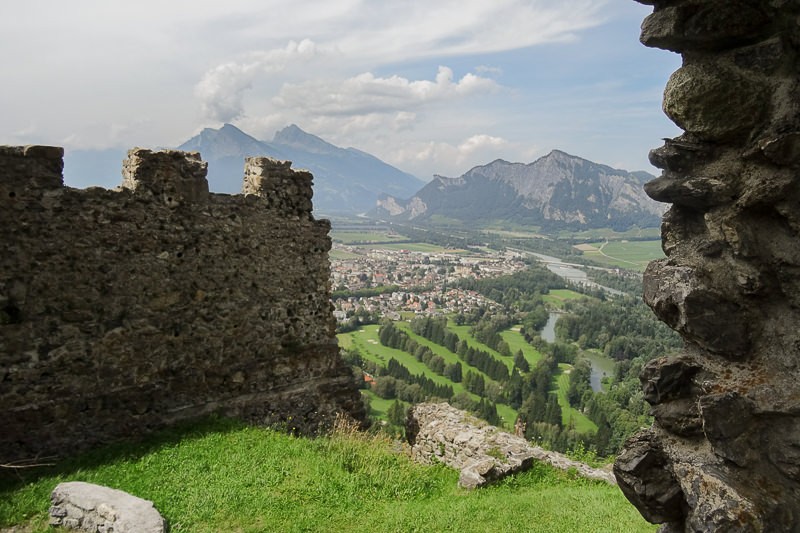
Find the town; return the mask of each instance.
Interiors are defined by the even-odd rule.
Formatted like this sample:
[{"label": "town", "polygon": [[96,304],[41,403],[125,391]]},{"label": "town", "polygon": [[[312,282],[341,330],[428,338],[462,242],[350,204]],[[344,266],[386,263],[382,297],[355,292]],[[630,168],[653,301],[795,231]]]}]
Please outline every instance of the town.
[{"label": "town", "polygon": [[[334,293],[334,315],[341,324],[360,312],[398,320],[404,312],[429,315],[468,313],[477,307],[495,308],[497,304],[476,292],[455,287],[458,280],[466,278],[480,279],[515,273],[527,267],[519,253],[509,251],[499,252],[484,248],[480,253],[460,251],[432,252],[386,249],[373,245],[367,248],[334,242],[331,257],[331,286]],[[390,291],[379,290],[390,287],[397,289]],[[372,295],[368,289],[376,289]]]}]

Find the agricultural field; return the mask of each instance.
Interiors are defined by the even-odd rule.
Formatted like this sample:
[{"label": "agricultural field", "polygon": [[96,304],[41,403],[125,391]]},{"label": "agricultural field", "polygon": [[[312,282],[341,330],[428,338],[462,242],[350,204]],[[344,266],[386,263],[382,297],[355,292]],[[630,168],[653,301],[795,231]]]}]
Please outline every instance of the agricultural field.
[{"label": "agricultural field", "polygon": [[643,271],[650,261],[665,257],[661,248],[661,240],[633,241],[621,240],[617,241],[596,242],[575,246],[582,251],[584,256],[598,263],[634,270]]},{"label": "agricultural field", "polygon": [[408,238],[402,235],[387,231],[357,231],[337,230],[333,229],[330,233],[332,241],[346,244],[386,242],[408,240]]}]

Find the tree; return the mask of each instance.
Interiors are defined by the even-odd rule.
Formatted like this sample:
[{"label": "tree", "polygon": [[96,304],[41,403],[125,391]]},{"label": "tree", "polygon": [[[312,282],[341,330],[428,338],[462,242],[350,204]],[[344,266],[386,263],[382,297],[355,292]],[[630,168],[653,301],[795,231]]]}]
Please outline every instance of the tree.
[{"label": "tree", "polygon": [[387,417],[390,423],[396,426],[401,426],[401,427],[405,425],[406,411],[403,405],[399,400],[395,400],[391,405],[387,411]]},{"label": "tree", "polygon": [[522,351],[523,350],[519,350],[514,358],[514,364],[520,372],[529,372],[530,368],[529,364]]}]

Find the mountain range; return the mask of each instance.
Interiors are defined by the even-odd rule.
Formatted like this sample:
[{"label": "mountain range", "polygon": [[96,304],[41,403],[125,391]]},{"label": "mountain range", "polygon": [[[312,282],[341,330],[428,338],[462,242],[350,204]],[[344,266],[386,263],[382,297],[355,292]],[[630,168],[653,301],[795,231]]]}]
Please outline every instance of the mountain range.
[{"label": "mountain range", "polygon": [[[456,179],[437,175],[427,184],[365,152],[352,148],[340,148],[293,125],[280,129],[269,142],[256,139],[229,123],[218,129],[207,128],[177,147],[182,150],[199,151],[208,164],[208,180],[212,192],[237,193],[241,190],[244,156],[268,156],[293,162],[293,167],[309,169],[314,176],[314,209],[317,214],[362,214],[384,220],[423,223],[434,221],[452,221],[475,226],[486,225],[500,220],[539,226],[544,229],[583,229],[601,227],[621,228],[658,226],[665,206],[647,198],[641,186],[655,177],[645,172],[629,172],[593,162],[556,150],[530,164],[512,163],[501,159],[473,168]],[[113,187],[118,185],[121,162],[125,155],[123,150],[67,151],[65,155],[65,180],[70,186],[83,187],[94,185]]]},{"label": "mountain range", "polygon": [[379,197],[387,194],[404,198],[412,196],[425,182],[392,166],[365,152],[352,148],[340,148],[304,131],[295,125],[288,126],[277,132],[270,142],[256,140],[229,123],[218,129],[207,128],[177,148],[181,150],[200,152],[204,160],[208,162],[208,177],[210,189],[215,192],[240,193],[243,173],[243,158],[249,156],[269,156],[277,159],[293,161],[293,168],[307,168],[314,176],[314,193],[313,202],[315,211],[323,213],[362,213],[374,208]]},{"label": "mountain range", "polygon": [[549,229],[581,229],[607,227],[622,230],[633,226],[646,227],[657,226],[666,206],[647,198],[642,185],[655,177],[645,172],[629,172],[589,161],[554,149],[547,155],[529,164],[512,163],[499,159],[485,165],[475,167],[456,179],[437,175],[410,199],[404,200],[388,195],[379,200],[377,208],[368,214],[373,217],[399,221],[425,222],[431,220],[445,221],[449,219],[477,226],[501,220],[533,225]]}]

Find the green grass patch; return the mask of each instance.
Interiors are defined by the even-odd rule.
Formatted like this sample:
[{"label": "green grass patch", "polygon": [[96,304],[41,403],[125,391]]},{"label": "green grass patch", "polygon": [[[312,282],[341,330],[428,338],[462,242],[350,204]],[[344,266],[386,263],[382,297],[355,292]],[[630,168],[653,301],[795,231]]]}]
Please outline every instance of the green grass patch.
[{"label": "green grass patch", "polygon": [[368,413],[371,418],[379,420],[387,420],[387,413],[390,406],[394,403],[395,399],[384,399],[374,393],[370,390],[360,390],[361,394],[369,398],[370,406],[370,412]]},{"label": "green grass patch", "polygon": [[555,236],[560,239],[585,240],[585,241],[596,240],[600,240],[645,239],[656,239],[660,238],[660,227],[644,228],[635,227],[623,232],[620,232],[607,228],[590,229],[576,232],[572,231],[561,231]]},{"label": "green grass patch", "polygon": [[[368,325],[357,331],[336,335],[340,340],[340,344],[349,343],[349,348],[358,348],[364,358],[384,367],[388,365],[388,361],[393,358],[408,368],[412,374],[422,374],[438,384],[452,385],[455,393],[463,391],[463,386],[435,373],[412,355],[400,350],[380,345],[378,333],[379,325]],[[347,336],[350,340],[344,340]]]},{"label": "green grass patch", "polygon": [[331,260],[346,260],[355,259],[363,257],[362,255],[346,251],[333,249],[329,252],[329,256]]},{"label": "green grass patch", "polygon": [[[455,395],[466,391],[474,401],[479,401],[480,397],[466,390],[464,386],[434,372],[411,354],[397,349],[387,347],[380,344],[378,331],[379,325],[369,325],[359,330],[337,335],[340,347],[350,349],[355,348],[359,350],[363,358],[385,367],[392,357],[405,366],[413,374],[421,374],[429,378],[438,384],[451,385]],[[445,348],[411,332],[407,323],[396,322],[397,327],[409,334],[418,343],[428,347],[436,354],[441,356],[447,363],[461,362],[464,375],[467,370],[483,375],[487,381],[492,381],[489,377],[477,369],[464,363],[458,356]],[[517,411],[507,405],[498,403],[497,408],[498,415],[503,419],[503,428],[512,429],[517,417]]]},{"label": "green grass patch", "polygon": [[399,240],[407,240],[409,238],[395,233],[391,233],[384,231],[347,231],[334,229],[329,233],[333,242],[340,242],[344,244],[363,243],[389,242]]},{"label": "green grass patch", "polygon": [[650,261],[666,257],[661,248],[661,240],[641,241],[622,241],[596,242],[590,243],[596,250],[583,252],[584,256],[598,263],[629,269],[643,271]]},{"label": "green grass patch", "polygon": [[542,354],[527,342],[520,332],[520,325],[517,325],[508,330],[499,333],[504,341],[508,344],[512,354],[516,354],[518,351],[522,350],[524,356],[532,369],[542,357]]},{"label": "green grass patch", "polygon": [[554,373],[554,380],[555,390],[550,392],[557,394],[558,402],[561,408],[562,414],[562,423],[565,428],[572,426],[580,433],[597,433],[597,425],[582,413],[572,407],[569,403],[567,396],[569,388],[569,373],[573,366],[565,363],[559,363],[559,367],[558,371]]},{"label": "green grass patch", "polygon": [[264,531],[309,532],[370,531],[380,533],[435,531],[485,532],[490,531],[562,532],[593,531],[634,533],[655,531],[656,527],[645,522],[616,487],[599,482],[580,479],[537,462],[531,470],[484,489],[468,492],[457,487],[458,472],[445,467],[414,464],[405,454],[391,452],[392,443],[382,438],[345,434],[315,439],[295,438],[267,429],[247,427],[227,421],[216,421],[199,428],[159,435],[142,444],[116,446],[69,461],[22,482],[13,480],[0,485],[0,527],[23,524],[39,524],[38,531],[45,531],[50,492],[59,481],[80,480],[111,486],[151,500],[168,521],[172,532]]},{"label": "green grass patch", "polygon": [[569,289],[554,289],[549,291],[549,293],[542,296],[543,301],[547,304],[558,309],[563,309],[565,302],[571,300],[588,297],[587,296]]}]

